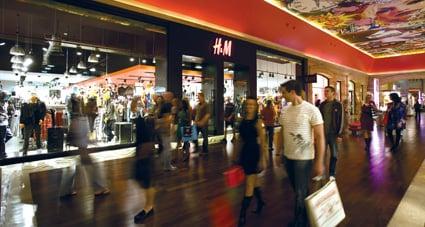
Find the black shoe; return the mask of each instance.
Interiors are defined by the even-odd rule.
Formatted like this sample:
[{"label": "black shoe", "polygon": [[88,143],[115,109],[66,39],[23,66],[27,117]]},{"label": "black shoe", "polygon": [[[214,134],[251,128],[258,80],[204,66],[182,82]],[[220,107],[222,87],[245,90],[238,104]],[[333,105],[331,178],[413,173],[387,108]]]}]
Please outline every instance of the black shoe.
[{"label": "black shoe", "polygon": [[256,209],[251,212],[254,213],[260,215],[264,206],[266,205],[264,201],[258,201]]},{"label": "black shoe", "polygon": [[136,223],[144,221],[145,219],[152,215],[153,215],[154,211],[153,207],[151,210],[147,212],[144,210],[143,210],[137,214],[134,218],[134,222]]}]

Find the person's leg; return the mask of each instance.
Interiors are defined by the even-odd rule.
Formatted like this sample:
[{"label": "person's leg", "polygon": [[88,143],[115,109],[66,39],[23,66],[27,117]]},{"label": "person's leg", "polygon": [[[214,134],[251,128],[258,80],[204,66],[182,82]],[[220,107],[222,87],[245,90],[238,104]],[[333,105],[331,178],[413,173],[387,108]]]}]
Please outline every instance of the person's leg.
[{"label": "person's leg", "polygon": [[233,143],[235,141],[236,137],[236,131],[235,124],[234,120],[231,124],[232,132],[233,136],[231,140]]},{"label": "person's leg", "polygon": [[268,146],[269,150],[273,150],[273,143],[274,131],[274,127],[272,126],[266,126],[266,128],[268,136]]},{"label": "person's leg", "polygon": [[201,130],[203,138],[202,152],[204,153],[208,153],[208,127],[206,126],[207,127],[203,127]]},{"label": "person's leg", "polygon": [[225,142],[227,142],[227,132],[228,124],[225,120],[224,133],[224,137],[222,141]]},{"label": "person's leg", "polygon": [[176,168],[171,165],[171,147],[170,142],[171,144],[171,139],[169,135],[163,134],[161,134],[162,141],[163,147],[162,157],[163,163],[163,169],[166,170],[174,170],[172,169]]},{"label": "person's leg", "polygon": [[[193,141],[195,147],[194,148],[194,153],[197,153],[199,151],[198,144],[199,146],[198,138],[197,139]],[[197,127],[196,128],[197,137],[198,137],[201,130],[203,128]]]},{"label": "person's leg", "polygon": [[393,148],[397,148],[399,146],[401,137],[401,133],[402,129],[396,129],[396,140],[394,145],[395,147]]},{"label": "person's leg", "polygon": [[308,188],[310,180],[310,176],[312,168],[313,160],[295,160],[294,163],[294,169],[293,167],[294,175],[295,201],[295,226],[305,226],[308,222],[306,210],[305,205],[305,199],[308,194]]},{"label": "person's leg", "polygon": [[59,196],[62,197],[74,195],[76,194],[75,189],[75,183],[76,169],[76,165],[74,164],[70,166],[62,169],[61,184],[60,182]]},{"label": "person's leg", "polygon": [[256,175],[254,190],[254,196],[256,197],[257,201],[257,206],[253,213],[260,214],[261,214],[262,210],[262,209],[265,205],[265,203],[262,196],[262,193],[260,185],[260,181],[258,177],[258,175]]},{"label": "person's leg", "polygon": [[246,182],[244,198],[243,198],[240,212],[239,219],[239,226],[241,226],[245,224],[246,222],[246,211],[248,208],[251,202],[253,195],[256,177],[256,174],[251,174],[246,176]]},{"label": "person's leg", "polygon": [[371,138],[371,132],[367,130],[364,130],[364,134],[365,146],[365,150],[368,151],[370,150]]},{"label": "person's leg", "polygon": [[392,129],[387,129],[387,136],[390,142],[391,146],[395,145],[394,144],[393,131]]},{"label": "person's leg", "polygon": [[28,150],[29,144],[29,140],[32,134],[33,130],[33,125],[25,125],[23,129],[24,139],[23,151],[25,156]]},{"label": "person's leg", "polygon": [[336,135],[334,135],[329,138],[330,156],[329,174],[329,176],[335,177],[336,173],[336,166],[338,155],[338,150],[336,140]]},{"label": "person's leg", "polygon": [[294,171],[294,161],[286,158],[284,158],[284,166],[286,170],[291,186],[295,192],[295,188]]}]

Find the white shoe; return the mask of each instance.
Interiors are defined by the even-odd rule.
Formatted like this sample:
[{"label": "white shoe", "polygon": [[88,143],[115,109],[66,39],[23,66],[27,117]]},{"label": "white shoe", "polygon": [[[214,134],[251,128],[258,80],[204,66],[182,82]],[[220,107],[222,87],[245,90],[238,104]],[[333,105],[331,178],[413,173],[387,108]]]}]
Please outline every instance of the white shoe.
[{"label": "white shoe", "polygon": [[330,176],[329,179],[331,181],[335,181],[336,180],[335,176]]}]

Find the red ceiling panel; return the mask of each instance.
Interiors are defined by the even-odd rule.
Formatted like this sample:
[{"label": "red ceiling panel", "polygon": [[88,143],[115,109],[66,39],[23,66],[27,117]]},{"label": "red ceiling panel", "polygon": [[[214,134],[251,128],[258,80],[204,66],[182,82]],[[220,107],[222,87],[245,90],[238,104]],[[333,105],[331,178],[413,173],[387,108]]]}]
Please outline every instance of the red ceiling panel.
[{"label": "red ceiling panel", "polygon": [[425,66],[421,65],[420,61],[424,62],[425,54],[411,56],[395,57],[387,59],[375,59],[359,51],[331,36],[279,9],[261,0],[250,0],[246,1],[236,0],[221,1],[213,0],[137,0],[139,2],[198,19],[272,42],[317,58],[343,65],[365,72],[376,72],[424,69]]}]

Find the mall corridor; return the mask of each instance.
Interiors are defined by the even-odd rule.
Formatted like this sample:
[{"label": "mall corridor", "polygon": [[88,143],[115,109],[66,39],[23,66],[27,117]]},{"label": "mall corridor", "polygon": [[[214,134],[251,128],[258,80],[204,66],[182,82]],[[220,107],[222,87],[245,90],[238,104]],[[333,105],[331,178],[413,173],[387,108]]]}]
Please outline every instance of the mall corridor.
[{"label": "mall corridor", "polygon": [[[77,195],[68,199],[59,199],[58,193],[62,171],[66,171],[68,166],[74,164],[74,157],[28,163],[2,167],[1,226],[134,226],[133,217],[143,206],[143,192],[131,178],[131,169],[134,151],[129,149],[103,152],[94,154],[109,181],[111,194],[95,199],[84,178],[81,170],[77,177]],[[425,167],[423,163],[425,156],[425,122],[418,126],[413,118],[409,118],[400,149],[394,153],[388,150],[381,127],[376,128],[373,135],[373,147],[368,155],[363,149],[363,139],[348,134],[340,145],[340,154],[337,169],[337,182],[347,216],[340,226],[418,226],[423,226],[424,218],[425,189],[424,185]],[[233,189],[226,187],[223,172],[230,166],[231,160],[232,145],[230,141],[226,146],[219,144],[212,145],[209,157],[192,155],[188,166],[180,165],[177,171],[168,172],[158,171],[154,174],[158,187],[155,214],[139,226],[236,226],[243,186]],[[281,167],[275,167],[270,160],[270,167],[262,174],[264,195],[267,205],[260,217],[250,213],[247,218],[247,226],[286,226],[292,218],[293,196],[286,174]]]}]

